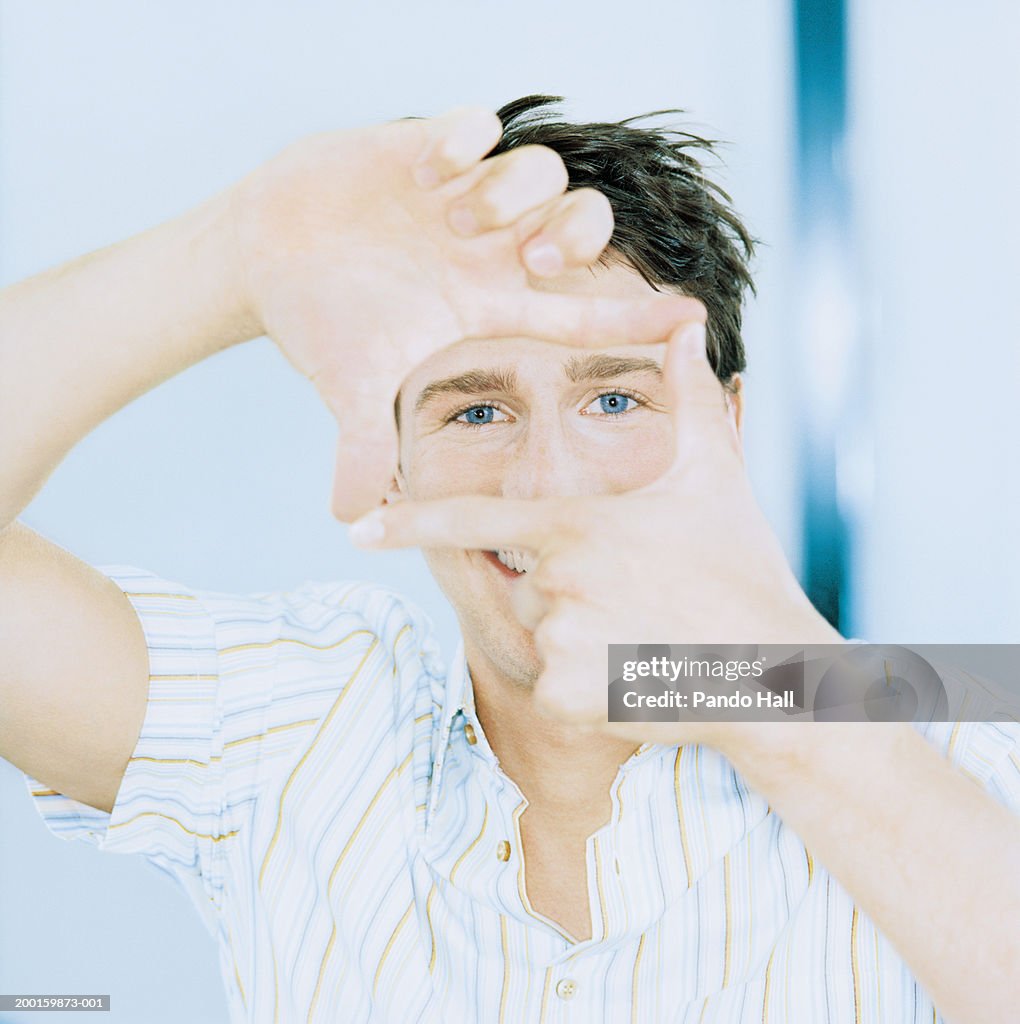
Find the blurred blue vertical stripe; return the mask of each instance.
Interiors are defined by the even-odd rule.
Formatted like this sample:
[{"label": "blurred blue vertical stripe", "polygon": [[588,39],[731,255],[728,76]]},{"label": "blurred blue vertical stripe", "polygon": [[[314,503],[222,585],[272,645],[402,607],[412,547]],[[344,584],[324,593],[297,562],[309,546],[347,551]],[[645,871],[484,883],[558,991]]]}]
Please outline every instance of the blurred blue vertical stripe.
[{"label": "blurred blue vertical stripe", "polygon": [[850,229],[850,195],[842,160],[847,118],[846,4],[841,0],[793,0],[796,116],[795,205],[799,273],[796,286],[797,301],[801,305],[799,349],[804,407],[800,416],[803,562],[803,584],[814,605],[834,626],[846,632],[851,626],[848,604],[849,529],[839,505],[837,486],[837,425],[845,381],[841,379],[848,364],[847,340],[854,341],[847,322],[836,322],[850,306],[848,292]]},{"label": "blurred blue vertical stripe", "polygon": [[794,0],[795,12],[797,170],[800,190],[799,217],[808,222],[821,217],[845,217],[848,213],[847,190],[840,163],[835,157],[841,146],[846,129],[847,101],[846,4],[841,0]]}]

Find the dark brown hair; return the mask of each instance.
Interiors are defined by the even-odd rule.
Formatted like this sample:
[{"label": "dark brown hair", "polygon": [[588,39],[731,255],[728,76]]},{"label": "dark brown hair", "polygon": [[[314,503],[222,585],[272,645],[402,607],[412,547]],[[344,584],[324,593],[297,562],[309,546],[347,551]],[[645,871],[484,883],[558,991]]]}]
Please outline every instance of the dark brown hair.
[{"label": "dark brown hair", "polygon": [[742,305],[745,289],[755,290],[748,266],[756,243],[730,206],[730,196],[706,178],[696,153],[715,155],[714,142],[674,128],[640,126],[634,122],[684,113],[678,110],[662,111],[610,123],[572,123],[564,121],[554,106],[562,97],[532,95],[515,100],[497,111],[505,131],[492,155],[523,145],[538,144],[558,152],[568,171],[570,188],[595,187],[610,200],[616,224],[607,253],[626,259],[652,286],[673,288],[701,300],[708,310],[708,352],[714,370],[723,383],[746,367],[745,351],[741,335]]}]

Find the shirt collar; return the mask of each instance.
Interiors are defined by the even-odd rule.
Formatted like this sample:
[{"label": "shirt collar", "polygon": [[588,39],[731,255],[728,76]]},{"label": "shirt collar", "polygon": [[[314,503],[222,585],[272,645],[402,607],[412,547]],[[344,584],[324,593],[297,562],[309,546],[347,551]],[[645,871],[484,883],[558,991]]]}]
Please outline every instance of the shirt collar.
[{"label": "shirt collar", "polygon": [[[494,761],[496,756],[491,752],[476,714],[473,685],[466,659],[463,639],[460,639],[454,656],[448,667],[440,707],[440,716],[433,733],[431,795],[430,804],[434,806],[438,801],[442,781],[443,769],[458,716],[463,716],[464,724],[472,726],[482,755]],[[667,748],[662,745],[645,742],[641,744],[624,765],[625,772]]]},{"label": "shirt collar", "polygon": [[461,638],[448,672],[439,725],[440,731],[444,739],[448,739],[454,721],[459,712],[470,713],[474,718],[474,696],[472,683],[466,660],[463,640]]},{"label": "shirt collar", "polygon": [[474,705],[473,690],[467,666],[463,640],[458,641],[456,653],[448,666],[439,703],[439,717],[433,721],[431,756],[431,781],[427,818],[431,822],[434,809],[438,802],[444,766],[450,743],[450,737],[458,715],[462,714],[474,716]]}]

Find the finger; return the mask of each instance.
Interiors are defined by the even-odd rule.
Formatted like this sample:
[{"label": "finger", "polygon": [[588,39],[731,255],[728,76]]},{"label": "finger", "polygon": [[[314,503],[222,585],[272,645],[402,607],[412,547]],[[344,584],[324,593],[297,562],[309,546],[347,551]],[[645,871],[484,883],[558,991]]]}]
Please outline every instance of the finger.
[{"label": "finger", "polygon": [[412,170],[416,182],[423,188],[432,188],[464,172],[483,159],[497,144],[502,134],[502,124],[494,112],[482,107],[460,107],[427,122],[427,141]]},{"label": "finger", "polygon": [[533,582],[528,574],[523,574],[512,586],[510,596],[511,607],[516,618],[527,630],[533,632],[548,613],[550,608],[550,601]]},{"label": "finger", "polygon": [[342,389],[330,388],[325,382],[317,381],[320,392],[340,425],[335,465],[331,506],[334,516],[342,521],[349,522],[379,505],[387,490],[398,460],[398,440],[393,410],[393,398],[383,390],[366,389],[359,392],[349,379]]},{"label": "finger", "polygon": [[577,724],[592,724],[607,719],[607,690],[592,682],[605,677],[605,649],[591,643],[578,604],[568,599],[559,599],[534,631],[535,648],[542,660],[543,670],[533,689],[533,696],[537,704],[548,714],[560,720]]},{"label": "finger", "polygon": [[486,310],[483,338],[525,336],[567,345],[586,347],[608,347],[626,344],[647,344],[665,341],[678,324],[706,319],[706,309],[697,299],[665,293],[652,293],[647,298],[629,299],[569,295],[532,288],[506,299],[505,304],[494,301]]},{"label": "finger", "polygon": [[459,198],[451,207],[448,214],[449,223],[460,235],[469,236],[512,224],[529,211],[561,195],[568,185],[568,173],[559,154],[544,146],[527,145],[486,161],[485,173],[469,192]]},{"label": "finger", "polygon": [[423,502],[404,502],[371,512],[352,525],[349,534],[352,543],[360,547],[389,548],[413,546],[487,550],[506,548],[526,549],[538,556],[566,526],[569,513],[566,502],[562,499],[525,500],[474,496],[464,496]]},{"label": "finger", "polygon": [[604,194],[593,188],[584,188],[570,192],[552,207],[551,214],[541,228],[530,237],[520,250],[527,270],[540,277],[553,277],[571,268],[588,266],[596,261],[610,241],[614,226],[612,206]]},{"label": "finger", "polygon": [[677,457],[674,465],[682,465],[691,454],[704,452],[709,445],[721,445],[739,452],[729,415],[723,386],[709,364],[707,356],[705,324],[693,323],[675,331],[670,338],[663,366],[664,379],[668,390],[670,410],[675,433]]}]

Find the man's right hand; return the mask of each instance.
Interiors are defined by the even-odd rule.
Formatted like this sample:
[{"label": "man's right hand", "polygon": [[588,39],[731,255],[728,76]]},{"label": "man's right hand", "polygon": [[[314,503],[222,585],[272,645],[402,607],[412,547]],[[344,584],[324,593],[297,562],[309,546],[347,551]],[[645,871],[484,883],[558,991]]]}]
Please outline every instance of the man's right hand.
[{"label": "man's right hand", "polygon": [[[663,340],[682,319],[704,319],[704,308],[694,300],[660,294],[640,303],[557,294],[555,275],[595,261],[611,236],[612,218],[607,200],[593,191],[565,192],[567,180],[561,160],[549,150],[528,146],[485,161],[500,134],[499,121],[490,113],[467,109],[432,121],[408,120],[362,130],[317,136],[298,143],[233,187],[173,220],[0,291],[0,754],[47,785],[96,807],[111,807],[143,721],[148,685],[146,641],[139,619],[123,592],[102,574],[15,520],[62,459],[92,429],[135,398],[218,351],[268,332],[299,371],[310,377],[341,425],[334,511],[350,519],[380,502],[396,464],[394,398],[413,365],[461,338],[531,336],[573,344],[600,345]],[[458,210],[475,215],[477,235],[458,231]],[[536,251],[550,241],[561,261],[543,262]],[[440,179],[432,186],[415,176],[425,166]]]},{"label": "man's right hand", "polygon": [[591,188],[567,192],[567,172],[559,156],[547,147],[524,146],[485,160],[501,136],[497,115],[479,108],[464,108],[431,120],[408,119],[359,130],[317,135],[299,142],[238,184],[233,197],[239,247],[250,310],[293,365],[313,383],[341,426],[332,509],[340,519],[352,519],[380,502],[396,465],[394,401],[407,372],[437,350],[464,338],[529,336],[569,345],[602,346],[660,341],[682,320],[704,320],[705,310],[697,300],[664,294],[637,301],[560,295],[541,280],[596,261],[611,238],[614,218],[607,198]]}]

